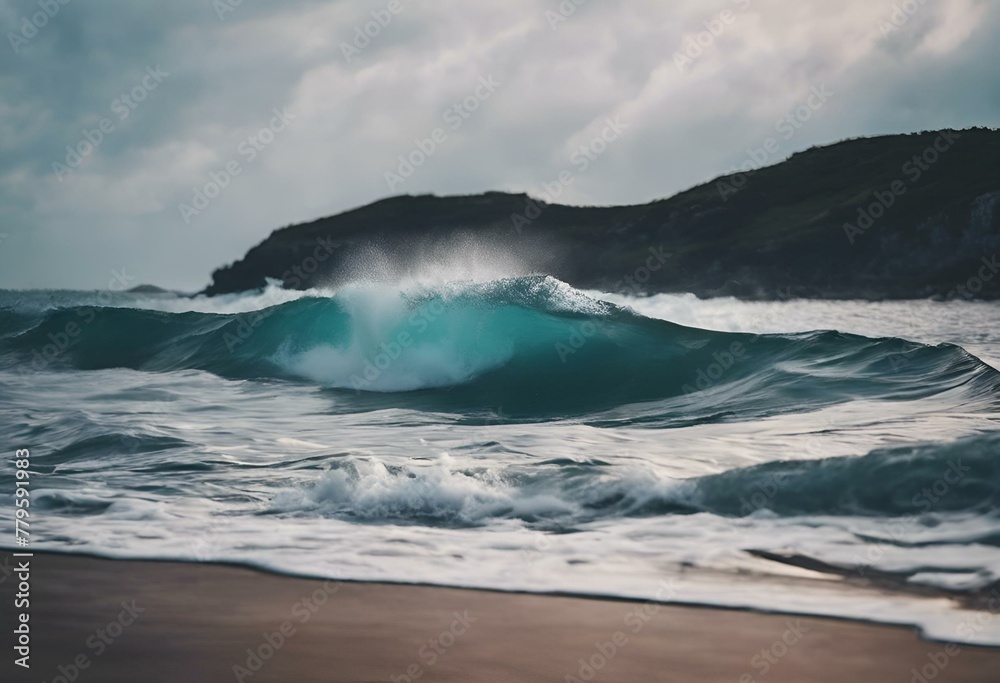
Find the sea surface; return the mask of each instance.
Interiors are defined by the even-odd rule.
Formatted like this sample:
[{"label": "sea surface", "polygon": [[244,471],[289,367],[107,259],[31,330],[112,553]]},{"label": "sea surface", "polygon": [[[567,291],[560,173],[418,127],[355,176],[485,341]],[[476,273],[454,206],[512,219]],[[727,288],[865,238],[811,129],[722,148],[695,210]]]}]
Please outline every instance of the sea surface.
[{"label": "sea surface", "polygon": [[[1000,645],[1000,617],[984,608],[1000,577],[1000,305],[974,302],[741,301],[677,295],[644,297],[580,291],[547,276],[360,282],[340,289],[293,292],[270,286],[263,292],[218,297],[67,291],[0,291],[0,430],[7,455],[0,466],[0,506],[13,510],[14,448],[31,448],[32,548],[117,557],[239,562],[296,575],[629,597],[847,617],[917,625],[930,638]],[[0,515],[1,544],[12,548],[13,516]]]}]

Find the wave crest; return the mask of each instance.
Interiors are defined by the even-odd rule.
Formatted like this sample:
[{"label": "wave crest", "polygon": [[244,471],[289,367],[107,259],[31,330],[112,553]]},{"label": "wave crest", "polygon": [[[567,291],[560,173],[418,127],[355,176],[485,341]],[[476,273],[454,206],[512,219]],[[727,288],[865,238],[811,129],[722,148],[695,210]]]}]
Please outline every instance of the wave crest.
[{"label": "wave crest", "polygon": [[614,410],[623,405],[656,404],[631,410],[636,420],[691,419],[695,420],[761,417],[789,410],[813,409],[850,399],[907,400],[954,392],[959,400],[996,404],[1000,374],[956,345],[926,346],[898,339],[873,339],[827,331],[788,335],[756,335],[708,331],[642,317],[631,310],[591,298],[550,277],[530,276],[480,283],[463,283],[408,289],[382,284],[351,285],[327,296],[309,295],[256,311],[240,313],[183,312],[78,306],[40,313],[27,320],[23,312],[3,312],[19,323],[0,340],[4,360],[28,370],[64,363],[82,369],[125,367],[147,371],[204,370],[229,378],[298,380],[344,391],[337,405],[346,410],[403,405],[465,414],[500,408],[516,419],[542,419]]}]

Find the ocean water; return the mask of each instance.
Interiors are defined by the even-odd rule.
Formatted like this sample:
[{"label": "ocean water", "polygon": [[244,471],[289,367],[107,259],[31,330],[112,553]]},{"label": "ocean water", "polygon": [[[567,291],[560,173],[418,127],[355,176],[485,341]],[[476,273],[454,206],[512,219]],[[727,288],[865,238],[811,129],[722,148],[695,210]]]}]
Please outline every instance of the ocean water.
[{"label": "ocean water", "polygon": [[[543,275],[359,283],[333,291],[267,291],[218,297],[58,291],[0,292],[0,424],[7,450],[32,449],[32,548],[119,557],[242,562],[287,574],[660,599],[915,624],[930,638],[1000,645],[1000,620],[981,610],[1000,576],[1000,305],[968,302],[744,302],[665,294],[646,298],[582,291]],[[0,465],[0,503],[13,509],[13,457]],[[0,518],[4,545],[14,532],[10,515]]]}]

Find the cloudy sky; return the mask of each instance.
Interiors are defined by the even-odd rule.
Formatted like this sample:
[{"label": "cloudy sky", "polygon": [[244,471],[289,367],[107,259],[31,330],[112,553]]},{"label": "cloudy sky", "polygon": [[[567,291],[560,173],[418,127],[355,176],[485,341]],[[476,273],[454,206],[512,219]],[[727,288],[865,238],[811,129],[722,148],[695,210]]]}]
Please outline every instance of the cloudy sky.
[{"label": "cloudy sky", "polygon": [[[0,288],[103,288],[118,270],[138,281],[191,290],[205,286],[213,268],[236,259],[276,227],[307,221],[399,193],[470,193],[493,189],[543,194],[560,187],[558,201],[576,204],[640,203],[670,195],[749,161],[748,153],[773,137],[780,145],[763,163],[775,163],[792,152],[849,137],[941,128],[1000,125],[1000,3],[983,0],[840,0],[836,3],[769,0],[600,1],[594,0],[355,0],[349,1],[175,0],[169,3],[131,3],[96,0],[0,0],[0,25],[6,35],[0,48]],[[420,161],[410,173],[399,155]],[[553,185],[565,170],[572,181]]]}]

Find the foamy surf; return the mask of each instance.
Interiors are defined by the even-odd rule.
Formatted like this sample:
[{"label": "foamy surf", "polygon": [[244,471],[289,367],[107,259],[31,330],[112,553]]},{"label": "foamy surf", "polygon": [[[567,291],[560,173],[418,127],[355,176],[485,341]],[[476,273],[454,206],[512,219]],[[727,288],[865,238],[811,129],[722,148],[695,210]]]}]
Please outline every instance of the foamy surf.
[{"label": "foamy surf", "polygon": [[[967,304],[821,302],[795,319],[799,306],[582,293],[552,278],[527,275],[452,279],[412,275],[295,293],[271,286],[260,292],[213,298],[134,294],[4,293],[0,306],[0,409],[11,415],[14,435],[50,445],[34,459],[46,484],[37,490],[40,547],[118,556],[235,561],[295,574],[650,598],[666,575],[678,580],[676,600],[917,624],[933,638],[1000,644],[1000,628],[964,629],[972,606],[1000,580],[1000,475],[996,472],[998,372],[960,345],[968,337],[988,358],[1000,349],[999,320],[954,330],[954,310]],[[931,322],[915,330],[905,316],[908,306],[937,306]]]}]

